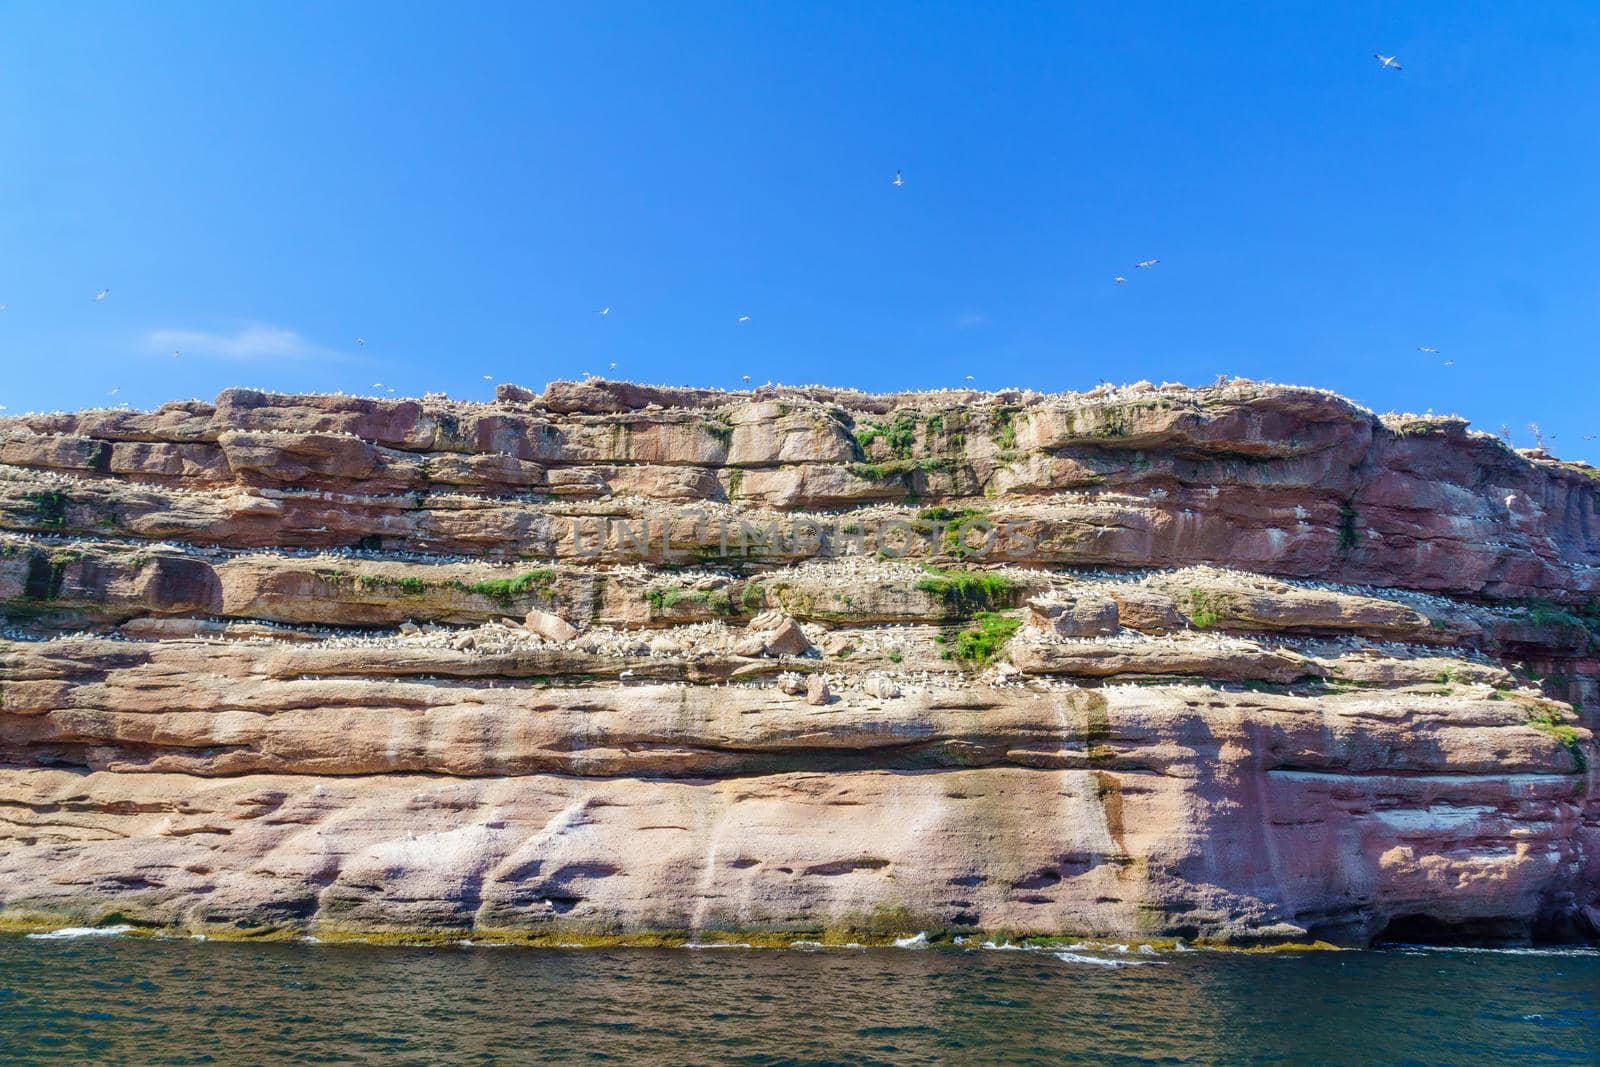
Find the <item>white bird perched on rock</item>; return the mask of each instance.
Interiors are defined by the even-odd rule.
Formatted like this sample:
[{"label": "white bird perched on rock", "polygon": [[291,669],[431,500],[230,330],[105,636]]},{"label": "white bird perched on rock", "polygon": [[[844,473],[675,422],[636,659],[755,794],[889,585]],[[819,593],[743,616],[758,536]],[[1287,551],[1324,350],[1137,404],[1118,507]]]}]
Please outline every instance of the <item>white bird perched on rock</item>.
[{"label": "white bird perched on rock", "polygon": [[1418,346],[1417,351],[1427,354],[1438,354],[1439,350],[1436,348],[1428,346]]},{"label": "white bird perched on rock", "polygon": [[905,183],[901,171],[897,170],[892,183],[895,187],[902,187]]},{"label": "white bird perched on rock", "polygon": [[1397,72],[1401,70],[1401,65],[1395,56],[1387,56],[1375,53],[1374,58],[1380,61],[1381,68],[1392,70]]},{"label": "white bird perched on rock", "polygon": [[1161,260],[1152,258],[1135,264],[1136,268],[1143,269],[1151,268],[1159,263]]},{"label": "white bird perched on rock", "polygon": [[96,293],[93,298],[94,301],[99,302],[105,300],[109,294],[109,288],[104,288]]}]

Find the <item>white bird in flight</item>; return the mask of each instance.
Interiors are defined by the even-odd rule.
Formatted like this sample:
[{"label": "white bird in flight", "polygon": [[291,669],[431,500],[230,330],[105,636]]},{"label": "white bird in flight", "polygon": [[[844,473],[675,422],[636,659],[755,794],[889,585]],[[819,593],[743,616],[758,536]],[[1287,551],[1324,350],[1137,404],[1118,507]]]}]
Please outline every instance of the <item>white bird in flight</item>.
[{"label": "white bird in flight", "polygon": [[742,315],[738,317],[737,322],[741,324],[750,321],[751,317],[747,315]]},{"label": "white bird in flight", "polygon": [[1443,362],[1443,366],[1449,367],[1454,365],[1454,360],[1448,360]]},{"label": "white bird in flight", "polygon": [[1397,72],[1401,70],[1401,65],[1395,56],[1385,56],[1381,54],[1374,54],[1374,58],[1380,61],[1381,69],[1391,69]]},{"label": "white bird in flight", "polygon": [[905,183],[901,171],[897,170],[892,183],[895,187],[902,187]]},{"label": "white bird in flight", "polygon": [[1438,354],[1439,350],[1436,348],[1428,346],[1418,346],[1417,350],[1422,353],[1429,354]]},{"label": "white bird in flight", "polygon": [[483,379],[487,381],[493,381],[493,376],[485,374],[487,375],[483,375]]},{"label": "white bird in flight", "polygon": [[365,347],[367,342],[364,337],[355,337],[355,342],[358,346]]},{"label": "white bird in flight", "polygon": [[611,309],[610,306],[606,306],[598,311],[597,314],[603,317],[608,316]]},{"label": "white bird in flight", "polygon": [[104,288],[96,293],[92,300],[98,302],[103,301],[109,294],[109,288]]},{"label": "white bird in flight", "polygon": [[1149,259],[1135,264],[1136,268],[1147,269],[1152,267],[1160,262],[1160,259]]},{"label": "white bird in flight", "polygon": [[180,350],[174,350],[172,354],[174,359],[178,359],[180,356]]},{"label": "white bird in flight", "polygon": [[966,375],[964,380],[969,381],[974,381],[974,376],[970,374]]},{"label": "white bird in flight", "polygon": [[618,364],[614,361],[609,363],[609,369],[615,370]]},{"label": "white bird in flight", "polygon": [[1123,284],[1126,282],[1126,278],[1120,275],[1114,276],[1114,284]]},{"label": "white bird in flight", "polygon": [[105,394],[108,396],[113,396],[117,395],[120,390],[120,387],[114,387]]},{"label": "white bird in flight", "polygon": [[743,382],[748,383],[752,380],[750,375],[746,374],[741,376]]}]

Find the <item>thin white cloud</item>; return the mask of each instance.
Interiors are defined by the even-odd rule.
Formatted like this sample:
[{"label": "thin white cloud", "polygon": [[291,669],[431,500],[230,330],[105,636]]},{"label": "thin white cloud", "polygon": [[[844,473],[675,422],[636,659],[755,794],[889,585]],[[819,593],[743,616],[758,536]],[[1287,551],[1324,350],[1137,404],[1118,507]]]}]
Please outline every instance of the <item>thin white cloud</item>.
[{"label": "thin white cloud", "polygon": [[156,353],[179,352],[182,357],[212,358],[236,361],[277,361],[336,357],[332,351],[309,341],[296,331],[266,324],[250,323],[231,334],[179,329],[159,329],[151,331],[145,339],[147,349]]}]

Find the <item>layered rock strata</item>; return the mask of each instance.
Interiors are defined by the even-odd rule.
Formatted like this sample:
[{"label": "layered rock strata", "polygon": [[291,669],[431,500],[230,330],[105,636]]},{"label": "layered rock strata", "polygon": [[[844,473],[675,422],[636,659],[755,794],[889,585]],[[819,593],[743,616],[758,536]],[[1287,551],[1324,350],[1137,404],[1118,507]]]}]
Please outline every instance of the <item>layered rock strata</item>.
[{"label": "layered rock strata", "polygon": [[597,937],[861,939],[962,932],[1234,941],[1593,938],[1600,930],[1600,803],[1592,732],[1600,686],[1600,471],[1508,447],[1452,418],[1378,417],[1328,392],[1238,382],[1201,390],[1145,385],[1072,395],[669,390],[594,380],[501,390],[493,404],[224,392],[215,403],[2,418],[0,425],[0,922],[18,926],[119,921],[222,935],[481,937],[554,943]]}]

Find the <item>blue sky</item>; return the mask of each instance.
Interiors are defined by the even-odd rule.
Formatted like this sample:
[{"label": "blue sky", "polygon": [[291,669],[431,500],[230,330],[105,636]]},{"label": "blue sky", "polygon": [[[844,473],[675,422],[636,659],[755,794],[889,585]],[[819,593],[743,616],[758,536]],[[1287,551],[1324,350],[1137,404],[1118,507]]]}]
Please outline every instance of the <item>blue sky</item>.
[{"label": "blue sky", "polygon": [[[1592,3],[1486,4],[463,4],[0,4],[0,402],[11,411],[210,396],[231,385],[488,397],[493,379],[534,385],[588,371],[656,382],[738,386],[740,376],[885,389],[953,385],[1089,388],[1101,379],[1209,382],[1218,372],[1330,387],[1377,409],[1458,411],[1486,429],[1540,422],[1562,455],[1598,461],[1600,380],[1600,7]],[[1381,70],[1377,52],[1399,56],[1402,72]]]}]

